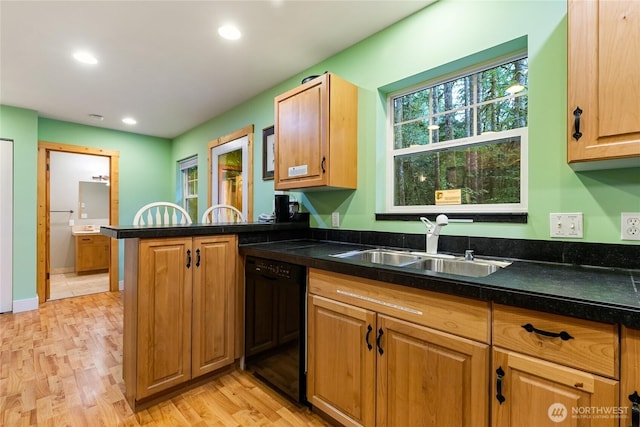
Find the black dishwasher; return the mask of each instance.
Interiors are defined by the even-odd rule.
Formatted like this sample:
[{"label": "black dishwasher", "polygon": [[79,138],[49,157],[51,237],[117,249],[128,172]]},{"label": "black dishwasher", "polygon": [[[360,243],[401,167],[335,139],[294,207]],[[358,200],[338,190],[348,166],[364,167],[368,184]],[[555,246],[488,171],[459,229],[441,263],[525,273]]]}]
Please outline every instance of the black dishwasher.
[{"label": "black dishwasher", "polygon": [[306,295],[306,267],[262,258],[247,257],[245,264],[245,369],[249,371],[274,388],[297,402],[306,404],[305,343],[306,330],[305,325]]}]

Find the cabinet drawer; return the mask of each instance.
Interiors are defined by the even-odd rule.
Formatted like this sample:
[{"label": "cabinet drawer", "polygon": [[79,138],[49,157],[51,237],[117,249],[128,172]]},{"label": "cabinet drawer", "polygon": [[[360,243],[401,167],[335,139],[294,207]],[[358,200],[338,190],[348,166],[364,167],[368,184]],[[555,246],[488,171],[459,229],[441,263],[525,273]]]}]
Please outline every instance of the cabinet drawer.
[{"label": "cabinet drawer", "polygon": [[501,347],[572,367],[614,378],[619,378],[619,351],[617,325],[601,323],[495,304],[493,311],[493,345]]},{"label": "cabinet drawer", "polygon": [[77,236],[76,238],[79,245],[105,244],[108,243],[108,238],[107,236],[99,235],[87,235],[85,236]]},{"label": "cabinet drawer", "polygon": [[490,323],[490,303],[422,290],[320,270],[309,269],[309,293],[322,296],[381,313],[463,337],[483,342],[489,343]]}]

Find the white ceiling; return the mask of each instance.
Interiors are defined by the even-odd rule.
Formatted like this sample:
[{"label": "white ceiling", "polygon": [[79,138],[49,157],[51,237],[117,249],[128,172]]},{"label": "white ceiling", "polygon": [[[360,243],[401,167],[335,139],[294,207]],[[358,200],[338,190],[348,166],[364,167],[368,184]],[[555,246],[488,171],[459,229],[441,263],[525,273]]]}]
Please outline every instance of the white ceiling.
[{"label": "white ceiling", "polygon": [[[435,0],[344,1],[340,0],[183,1],[14,1],[0,0],[0,104],[36,110],[43,117],[168,138],[174,137],[222,113],[430,4]],[[231,21],[241,28],[244,37],[234,43],[217,36],[217,27]],[[79,49],[91,50],[98,59],[98,65],[88,66],[72,60],[72,53]],[[133,126],[122,124],[123,116],[133,116],[139,123]],[[88,114],[104,115],[102,123],[91,119]]]}]

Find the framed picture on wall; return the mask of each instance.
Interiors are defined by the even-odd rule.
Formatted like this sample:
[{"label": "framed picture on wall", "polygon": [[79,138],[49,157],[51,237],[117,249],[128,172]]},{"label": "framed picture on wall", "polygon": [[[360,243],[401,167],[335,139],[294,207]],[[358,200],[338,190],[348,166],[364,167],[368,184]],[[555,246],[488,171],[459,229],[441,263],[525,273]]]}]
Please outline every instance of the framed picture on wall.
[{"label": "framed picture on wall", "polygon": [[275,161],[275,143],[274,126],[270,126],[263,129],[263,180],[269,180],[274,179]]}]

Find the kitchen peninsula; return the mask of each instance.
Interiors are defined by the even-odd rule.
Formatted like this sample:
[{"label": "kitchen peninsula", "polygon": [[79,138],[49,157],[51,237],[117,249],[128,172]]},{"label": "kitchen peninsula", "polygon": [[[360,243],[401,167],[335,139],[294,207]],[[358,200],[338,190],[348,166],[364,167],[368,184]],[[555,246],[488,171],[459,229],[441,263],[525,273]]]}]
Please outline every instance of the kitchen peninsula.
[{"label": "kitchen peninsula", "polygon": [[[197,367],[197,312],[199,280],[194,265],[219,258],[217,272],[232,263],[236,268],[225,277],[211,271],[206,279],[209,286],[232,279],[232,288],[226,288],[226,313],[235,308],[235,338],[232,343],[235,360],[242,355],[238,333],[244,319],[240,312],[243,288],[242,257],[253,256],[302,265],[308,270],[308,378],[307,397],[312,405],[343,424],[366,424],[372,417],[370,392],[353,383],[349,395],[332,395],[327,372],[346,369],[378,383],[394,377],[375,377],[365,365],[353,366],[338,360],[336,365],[317,364],[318,360],[326,360],[326,349],[343,344],[358,355],[354,360],[370,360],[373,353],[363,343],[379,346],[378,364],[390,363],[392,353],[399,363],[407,362],[394,344],[396,336],[420,344],[415,350],[432,346],[457,351],[467,362],[457,366],[456,358],[442,360],[451,367],[436,373],[444,382],[464,381],[475,390],[493,389],[491,393],[466,393],[461,407],[471,411],[488,425],[489,414],[524,413],[513,394],[521,393],[514,379],[534,373],[544,379],[544,387],[534,389],[533,395],[541,405],[558,393],[567,392],[593,404],[625,407],[630,418],[638,406],[632,398],[640,386],[638,345],[640,325],[640,297],[637,291],[640,271],[626,268],[595,267],[513,259],[511,265],[485,277],[470,277],[395,267],[334,257],[336,253],[394,245],[380,244],[381,236],[368,236],[346,242],[333,238],[340,233],[308,228],[307,224],[239,224],[214,226],[148,227],[103,227],[101,233],[125,240],[125,380],[128,398],[133,407],[141,407],[183,386],[209,378],[209,374],[193,377]],[[153,282],[174,275],[172,288],[162,288],[166,295],[162,301],[171,301],[174,310],[168,318],[174,322],[188,312],[170,342],[183,342],[184,353],[170,355],[159,343],[172,332],[160,328],[151,340],[145,328],[168,314],[157,306],[159,300],[143,299],[148,293],[140,272],[142,264],[147,266]],[[351,331],[357,339],[344,343],[324,342],[335,338],[322,333],[325,319],[347,313],[369,313],[358,328]],[[163,357],[175,365],[180,378],[161,392],[160,386],[148,392],[141,390],[141,373],[153,373],[163,381],[173,379],[164,361],[155,372],[139,362],[141,353],[151,354],[145,363]],[[163,243],[155,257],[165,256],[167,264],[151,269],[142,254],[150,248],[149,242]],[[211,328],[210,322],[224,325],[215,336],[220,343],[234,331],[221,318],[207,318],[202,325]],[[401,407],[403,403],[383,394],[385,413],[392,417],[391,407]],[[227,350],[210,352],[229,367],[234,363]],[[207,254],[199,239],[211,240],[215,249]],[[404,377],[409,383],[394,386],[415,386],[421,375]],[[180,260],[180,273],[172,273],[171,261]],[[368,339],[367,324],[374,325],[374,339]],[[425,241],[406,234],[401,242]],[[144,304],[156,304],[155,319]],[[339,408],[363,407],[362,414]],[[566,340],[554,337],[563,331],[572,336]],[[131,383],[143,394],[131,395]],[[472,366],[471,371],[458,371],[460,366]],[[454,418],[469,416],[449,411]],[[355,318],[339,327],[357,324]],[[505,406],[494,396],[505,396]],[[423,250],[419,247],[401,247],[405,250]],[[593,384],[585,388],[575,389],[580,384]],[[395,370],[400,366],[380,365]],[[191,330],[189,337],[179,334]]]}]

